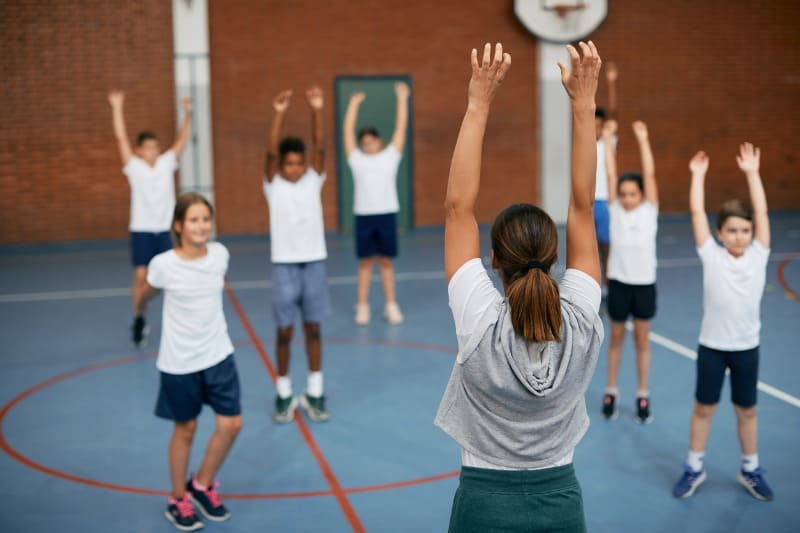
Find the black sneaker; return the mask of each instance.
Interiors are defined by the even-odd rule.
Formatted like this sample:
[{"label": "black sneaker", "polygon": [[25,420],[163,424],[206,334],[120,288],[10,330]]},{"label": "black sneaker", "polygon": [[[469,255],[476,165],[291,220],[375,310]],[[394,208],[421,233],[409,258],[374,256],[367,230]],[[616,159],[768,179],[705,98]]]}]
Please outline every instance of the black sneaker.
[{"label": "black sneaker", "polygon": [[280,423],[287,423],[294,420],[294,413],[298,404],[296,397],[292,395],[287,398],[282,398],[278,395],[276,395],[275,402],[275,407],[273,415],[273,421]]},{"label": "black sneaker", "polygon": [[653,417],[650,409],[651,405],[649,397],[642,396],[637,398],[636,403],[636,410],[635,421],[640,424],[648,424],[653,421]]},{"label": "black sneaker", "polygon": [[178,500],[170,497],[168,501],[168,506],[164,516],[178,529],[182,531],[194,531],[204,528],[203,524],[197,517],[192,506],[190,494],[187,491],[182,499]]},{"label": "black sneaker", "polygon": [[608,393],[604,395],[603,402],[602,413],[606,420],[612,420],[616,419],[618,415],[617,404],[617,396],[613,394]]},{"label": "black sneaker", "polygon": [[143,316],[139,316],[134,319],[132,327],[132,342],[134,346],[141,347],[146,344],[149,331],[149,329]]},{"label": "black sneaker", "polygon": [[231,514],[222,503],[216,488],[220,485],[218,482],[214,482],[205,490],[201,490],[195,487],[192,476],[187,483],[186,492],[191,495],[192,502],[197,506],[200,511],[207,519],[218,522],[224,521],[230,518]]},{"label": "black sneaker", "polygon": [[323,422],[328,420],[329,416],[325,406],[325,399],[324,395],[317,398],[310,396],[305,392],[300,398],[300,404],[310,419],[315,422]]}]

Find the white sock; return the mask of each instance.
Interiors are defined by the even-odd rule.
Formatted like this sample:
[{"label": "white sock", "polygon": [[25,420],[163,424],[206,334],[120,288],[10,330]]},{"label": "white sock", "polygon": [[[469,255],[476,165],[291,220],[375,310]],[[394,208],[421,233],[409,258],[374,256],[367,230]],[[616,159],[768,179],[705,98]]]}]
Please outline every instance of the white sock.
[{"label": "white sock", "polygon": [[307,387],[306,391],[309,396],[317,398],[321,397],[323,394],[323,375],[321,371],[315,372],[310,372],[307,379]]},{"label": "white sock", "polygon": [[749,455],[742,455],[742,467],[744,471],[748,472],[752,472],[756,470],[759,466],[759,461],[757,453]]},{"label": "white sock", "polygon": [[606,390],[606,394],[610,394],[618,398],[619,397],[618,388],[616,387],[607,387]]},{"label": "white sock", "polygon": [[705,452],[701,451],[697,452],[690,450],[688,456],[687,460],[687,464],[693,471],[698,472],[703,470],[704,466],[704,458]]},{"label": "white sock", "polygon": [[196,490],[205,491],[207,490],[207,487],[198,483],[196,480],[197,479],[193,477],[192,480],[193,485]]},{"label": "white sock", "polygon": [[649,391],[645,389],[646,390],[639,390],[637,393],[637,399],[640,398],[649,398]]},{"label": "white sock", "polygon": [[291,379],[287,376],[279,376],[277,380],[276,387],[278,396],[284,399],[292,396],[292,388]]}]

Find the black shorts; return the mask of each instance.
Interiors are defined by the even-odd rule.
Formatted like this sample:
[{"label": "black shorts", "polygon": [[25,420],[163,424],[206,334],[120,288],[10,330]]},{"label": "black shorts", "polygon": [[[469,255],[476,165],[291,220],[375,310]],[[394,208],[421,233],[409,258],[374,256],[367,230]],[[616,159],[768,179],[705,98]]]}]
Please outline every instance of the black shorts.
[{"label": "black shorts", "polygon": [[361,259],[380,256],[393,258],[397,256],[397,242],[396,213],[373,215],[356,215],[355,220],[356,247],[357,257]]},{"label": "black shorts", "polygon": [[217,414],[224,416],[236,416],[241,414],[240,395],[240,387],[234,358],[232,353],[218,364],[200,371],[187,374],[178,374],[160,373],[160,388],[155,411],[156,416],[179,422],[194,420],[200,414],[203,404],[209,404]]},{"label": "black shorts", "polygon": [[757,401],[758,366],[759,362],[759,347],[741,351],[722,351],[699,345],[697,361],[697,376],[695,397],[698,403],[705,405],[713,405],[719,402],[726,369],[730,369],[731,399],[736,406],[747,408],[755,406]]},{"label": "black shorts", "polygon": [[629,316],[639,320],[650,320],[655,316],[656,308],[656,285],[631,285],[611,279],[608,282],[608,289],[607,308],[610,319],[615,322],[625,322]]},{"label": "black shorts", "polygon": [[173,246],[169,232],[152,233],[144,232],[131,232],[130,236],[131,254],[131,259],[133,267],[147,266],[154,256],[171,249]]}]

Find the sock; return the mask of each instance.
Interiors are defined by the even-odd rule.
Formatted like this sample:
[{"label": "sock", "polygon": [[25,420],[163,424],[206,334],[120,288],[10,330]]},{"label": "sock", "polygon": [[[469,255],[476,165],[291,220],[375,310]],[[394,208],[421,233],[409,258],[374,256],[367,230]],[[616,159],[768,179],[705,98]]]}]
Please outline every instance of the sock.
[{"label": "sock", "polygon": [[649,391],[645,389],[646,390],[639,390],[637,393],[637,399],[642,398],[649,398]]},{"label": "sock", "polygon": [[309,396],[317,398],[321,397],[323,394],[323,375],[321,371],[314,372],[310,372],[308,376],[307,383],[307,387],[306,391]]},{"label": "sock", "polygon": [[207,487],[198,483],[196,480],[196,478],[192,477],[192,483],[195,490],[203,491],[207,491]]},{"label": "sock", "polygon": [[619,395],[617,387],[607,387],[606,390],[606,394],[610,394],[618,398]]},{"label": "sock", "polygon": [[701,451],[697,452],[690,450],[688,456],[687,460],[687,464],[693,471],[698,472],[703,470],[704,466],[704,458],[705,452]]},{"label": "sock", "polygon": [[759,466],[759,461],[757,453],[749,455],[742,455],[742,469],[746,472],[752,472],[756,470]]},{"label": "sock", "polygon": [[292,388],[291,379],[287,376],[279,376],[277,380],[276,387],[278,396],[284,399],[292,396]]}]

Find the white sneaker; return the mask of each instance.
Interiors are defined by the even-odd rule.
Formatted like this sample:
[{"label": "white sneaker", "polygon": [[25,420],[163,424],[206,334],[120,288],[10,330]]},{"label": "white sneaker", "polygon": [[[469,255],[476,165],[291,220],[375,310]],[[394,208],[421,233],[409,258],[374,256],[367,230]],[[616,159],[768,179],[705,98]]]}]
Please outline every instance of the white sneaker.
[{"label": "white sneaker", "polygon": [[367,325],[370,321],[370,309],[369,304],[363,304],[359,303],[356,307],[355,322],[358,325]]},{"label": "white sneaker", "polygon": [[403,315],[397,303],[395,301],[390,303],[386,304],[384,315],[387,320],[390,324],[397,325],[402,323],[404,319]]}]

